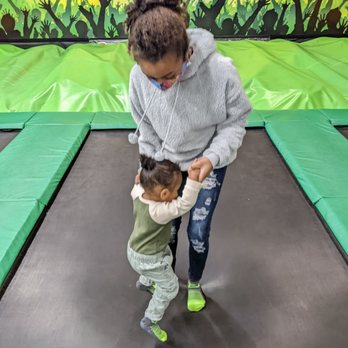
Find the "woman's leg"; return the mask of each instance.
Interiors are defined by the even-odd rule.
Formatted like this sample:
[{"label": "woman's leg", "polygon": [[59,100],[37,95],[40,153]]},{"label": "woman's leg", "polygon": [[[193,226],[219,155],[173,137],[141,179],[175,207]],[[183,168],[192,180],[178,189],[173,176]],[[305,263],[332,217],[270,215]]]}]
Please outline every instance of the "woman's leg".
[{"label": "woman's leg", "polygon": [[204,181],[195,206],[191,209],[188,227],[187,231],[190,245],[189,254],[190,267],[189,268],[189,280],[193,282],[199,282],[202,276],[205,266],[209,249],[209,238],[212,218],[219,196],[225,175],[226,167],[214,170],[210,174]]},{"label": "woman's leg", "polygon": [[217,204],[226,171],[226,167],[214,170],[210,174],[204,181],[195,206],[191,209],[190,214],[189,223],[187,231],[190,245],[189,250],[189,287],[188,308],[192,311],[198,311],[205,307],[205,300],[201,291],[199,283],[203,273],[205,266],[209,250],[209,239],[212,219],[215,208]]}]

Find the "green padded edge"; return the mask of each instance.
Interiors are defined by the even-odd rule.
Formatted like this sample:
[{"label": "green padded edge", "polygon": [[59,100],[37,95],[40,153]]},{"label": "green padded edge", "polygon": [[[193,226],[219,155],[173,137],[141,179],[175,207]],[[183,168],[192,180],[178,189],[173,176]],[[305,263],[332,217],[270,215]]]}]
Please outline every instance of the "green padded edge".
[{"label": "green padded edge", "polygon": [[257,110],[253,110],[250,114],[247,119],[247,126],[248,128],[257,127],[264,127],[265,123],[262,117],[262,112],[261,112]]},{"label": "green padded edge", "polygon": [[36,200],[31,201],[0,201],[0,282],[0,286],[4,280],[17,256],[45,206]]},{"label": "green padded edge", "polygon": [[51,126],[26,126],[22,132],[0,153],[0,200],[39,200],[42,204],[47,204],[51,196],[59,183],[70,163],[79,149],[83,141],[89,130],[89,125],[58,126],[55,125]]},{"label": "green padded edge", "polygon": [[337,240],[340,244],[347,255],[348,255],[348,195],[347,197],[335,198],[322,198],[318,203],[317,201],[316,207],[330,228],[333,232]]},{"label": "green padded edge", "polygon": [[307,110],[302,109],[298,110],[271,110],[273,111],[267,110],[259,111],[260,117],[264,120],[265,124],[273,121],[280,122],[302,122],[307,121],[311,122],[318,121],[320,122],[325,121],[329,121],[329,118],[320,110]]},{"label": "green padded edge", "polygon": [[324,197],[343,197],[348,196],[348,142],[332,125],[327,118],[318,111],[319,114],[311,120],[297,121],[286,121],[274,118],[270,121],[266,122],[266,130],[273,142],[280,152],[289,166],[298,181],[310,199],[314,204]]},{"label": "green padded edge", "polygon": [[23,129],[26,122],[27,122],[32,118],[35,113],[33,112],[20,112],[12,113],[8,112],[10,113],[0,113],[0,129]]},{"label": "green padded edge", "polygon": [[[130,112],[96,112],[91,123],[91,129],[94,130],[121,129],[136,129],[136,124],[133,119]],[[77,124],[74,122],[69,122],[68,116],[66,116],[67,122],[50,121],[48,117],[50,113],[46,113],[45,118],[41,117],[39,112],[28,124],[48,124],[52,123],[59,124]],[[247,127],[264,127],[264,122],[257,111],[253,111],[249,116],[247,122]],[[58,119],[59,112],[57,115],[53,115],[54,118]]]},{"label": "green padded edge", "polygon": [[136,129],[136,124],[133,119],[130,112],[97,112],[94,117],[91,123],[91,130],[116,129]]},{"label": "green padded edge", "polygon": [[301,121],[301,122],[305,120],[312,121],[316,119],[316,117],[324,116],[328,120],[335,126],[348,126],[348,109],[325,109],[311,110],[301,109],[299,110],[258,110],[257,112],[260,118],[266,123],[272,121],[272,120],[288,122]]},{"label": "green padded edge", "polygon": [[93,118],[95,113],[91,112],[37,112],[25,125],[83,125],[90,124]]},{"label": "green padded edge", "polygon": [[329,118],[331,123],[335,126],[348,126],[348,109],[322,109],[324,110],[320,110],[325,116]]},{"label": "green padded edge", "polygon": [[[136,125],[132,117],[130,112],[99,112],[95,113],[91,112],[39,112],[37,113],[0,113],[0,129],[23,129],[25,124],[30,125],[80,125],[91,124],[91,130],[124,129],[135,129]],[[258,127],[264,127],[266,123],[276,119],[278,121],[296,121],[313,120],[321,115],[325,116],[334,126],[348,126],[348,109],[324,109],[322,110],[255,110],[248,116],[247,123],[247,128]]]}]

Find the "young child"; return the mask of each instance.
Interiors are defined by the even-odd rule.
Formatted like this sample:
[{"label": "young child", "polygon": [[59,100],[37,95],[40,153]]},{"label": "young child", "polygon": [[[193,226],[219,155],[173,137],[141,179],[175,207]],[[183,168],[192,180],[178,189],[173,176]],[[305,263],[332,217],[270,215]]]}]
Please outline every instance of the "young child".
[{"label": "young child", "polygon": [[175,298],[179,289],[178,279],[172,268],[173,256],[168,245],[171,233],[171,221],[176,218],[188,212],[195,203],[202,184],[198,182],[199,170],[190,170],[183,192],[182,197],[178,197],[178,191],[182,183],[182,176],[179,166],[167,160],[158,162],[151,158],[142,155],[140,159],[141,163],[140,184],[135,184],[131,194],[133,201],[135,223],[133,231],[129,239],[127,251],[128,259],[132,267],[140,276],[136,285],[138,289],[147,291],[153,294],[140,325],[146,331],[152,336],[162,342],[167,341],[167,333],[159,327],[158,323],[162,318],[171,300]]},{"label": "young child", "polygon": [[[211,221],[219,198],[227,166],[234,161],[245,134],[246,118],[252,108],[244,92],[237,72],[231,61],[217,52],[213,35],[204,29],[187,29],[189,18],[184,2],[180,0],[134,0],[127,9],[127,18],[126,23],[129,52],[137,63],[133,68],[130,75],[130,103],[132,115],[138,126],[137,131],[128,138],[132,144],[138,142],[140,153],[160,160],[165,158],[179,164],[185,182],[188,168],[199,169],[199,181],[204,183],[196,203],[191,211],[187,231],[189,243],[189,257],[187,309],[196,313],[205,307],[206,302],[200,283],[208,256]],[[169,245],[175,258],[178,231],[182,219],[178,218],[173,223],[172,238]]]}]

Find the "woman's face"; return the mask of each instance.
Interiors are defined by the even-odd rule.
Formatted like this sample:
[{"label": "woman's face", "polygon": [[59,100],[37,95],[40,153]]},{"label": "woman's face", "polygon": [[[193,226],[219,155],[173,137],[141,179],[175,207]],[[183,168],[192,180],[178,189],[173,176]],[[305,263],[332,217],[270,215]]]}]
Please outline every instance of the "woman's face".
[{"label": "woman's face", "polygon": [[178,58],[176,54],[170,53],[165,55],[162,59],[155,63],[144,60],[140,60],[138,63],[143,73],[150,79],[154,80],[161,84],[167,82],[173,82],[177,80],[182,71],[183,62],[183,58]]}]

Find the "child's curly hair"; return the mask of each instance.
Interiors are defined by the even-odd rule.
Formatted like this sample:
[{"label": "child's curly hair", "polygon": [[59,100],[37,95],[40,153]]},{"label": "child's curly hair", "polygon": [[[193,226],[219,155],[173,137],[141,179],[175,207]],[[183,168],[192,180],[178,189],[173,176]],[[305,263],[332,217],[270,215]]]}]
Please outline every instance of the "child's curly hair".
[{"label": "child's curly hair", "polygon": [[125,24],[125,28],[128,35],[128,50],[135,60],[146,60],[154,63],[160,60],[168,53],[174,53],[179,57],[184,59],[188,49],[188,38],[186,32],[189,22],[189,15],[186,8],[186,3],[182,0],[135,0],[126,8],[127,18]]},{"label": "child's curly hair", "polygon": [[175,176],[181,173],[180,168],[177,164],[172,162],[168,160],[158,161],[144,155],[140,155],[140,161],[142,169],[140,173],[140,182],[143,188],[147,191],[152,192],[155,187],[159,185],[168,188],[172,188]]}]

